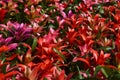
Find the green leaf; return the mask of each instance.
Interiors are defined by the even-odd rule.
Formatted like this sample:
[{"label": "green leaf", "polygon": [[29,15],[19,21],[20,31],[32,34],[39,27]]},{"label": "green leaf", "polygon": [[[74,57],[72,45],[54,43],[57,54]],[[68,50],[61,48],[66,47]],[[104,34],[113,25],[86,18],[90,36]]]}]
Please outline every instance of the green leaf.
[{"label": "green leaf", "polygon": [[16,80],[14,75],[12,78],[12,80]]},{"label": "green leaf", "polygon": [[61,58],[65,61],[66,61],[66,59],[64,55],[59,51],[55,48],[53,48],[54,51],[59,55],[60,55]]},{"label": "green leaf", "polygon": [[45,80],[49,80],[46,78],[42,79]]},{"label": "green leaf", "polygon": [[32,46],[32,51],[34,51],[37,45],[37,38],[34,38]]},{"label": "green leaf", "polygon": [[112,48],[108,46],[106,47],[106,51],[112,50]]},{"label": "green leaf", "polygon": [[83,80],[98,80],[100,79],[89,77],[91,78],[80,79]]},{"label": "green leaf", "polygon": [[83,1],[81,0],[74,0],[74,4],[78,4]]},{"label": "green leaf", "polygon": [[103,75],[107,78],[113,74],[113,69],[106,66],[97,66],[95,71],[94,74],[94,78],[100,70],[101,72],[102,70]]},{"label": "green leaf", "polygon": [[112,80],[114,79],[115,80],[120,80],[120,74],[116,74],[112,75],[113,76],[109,79]]},{"label": "green leaf", "polygon": [[3,65],[1,69],[4,74],[6,74],[6,65]]},{"label": "green leaf", "polygon": [[101,70],[102,66],[97,66],[94,73],[94,78],[100,70]]},{"label": "green leaf", "polygon": [[78,66],[77,65],[77,69],[79,73],[79,79],[84,79],[80,73],[80,70]]},{"label": "green leaf", "polygon": [[104,74],[107,79],[108,77],[108,75],[105,69],[103,68],[101,68],[102,73]]},{"label": "green leaf", "polygon": [[5,62],[6,58],[5,56],[2,60],[1,64],[3,64]]},{"label": "green leaf", "polygon": [[104,11],[102,7],[100,7],[100,13],[103,14],[104,14]]},{"label": "green leaf", "polygon": [[115,69],[110,68],[105,66],[104,68],[107,74],[108,75],[112,75]]}]

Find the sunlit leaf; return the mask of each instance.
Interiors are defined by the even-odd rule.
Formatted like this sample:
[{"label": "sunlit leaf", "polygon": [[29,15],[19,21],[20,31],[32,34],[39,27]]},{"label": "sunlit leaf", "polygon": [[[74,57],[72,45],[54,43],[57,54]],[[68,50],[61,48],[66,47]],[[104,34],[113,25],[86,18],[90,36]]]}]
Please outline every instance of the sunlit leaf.
[{"label": "sunlit leaf", "polygon": [[89,66],[91,65],[89,63],[86,59],[82,58],[75,58],[74,57],[73,62],[81,61],[85,63]]},{"label": "sunlit leaf", "polygon": [[32,46],[32,51],[34,51],[37,45],[37,40],[38,39],[34,38]]},{"label": "sunlit leaf", "polygon": [[53,48],[54,51],[59,55],[60,55],[61,58],[65,61],[66,61],[66,59],[64,55],[55,48]]},{"label": "sunlit leaf", "polygon": [[104,68],[101,69],[101,70],[103,74],[104,74],[106,78],[108,78],[108,74],[106,72]]}]

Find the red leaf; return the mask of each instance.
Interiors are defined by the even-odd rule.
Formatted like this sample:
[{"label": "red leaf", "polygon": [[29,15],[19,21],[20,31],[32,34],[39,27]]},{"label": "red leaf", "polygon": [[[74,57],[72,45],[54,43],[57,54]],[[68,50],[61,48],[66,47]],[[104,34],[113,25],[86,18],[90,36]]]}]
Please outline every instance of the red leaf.
[{"label": "red leaf", "polygon": [[42,65],[39,65],[37,66],[33,69],[31,74],[29,75],[29,79],[32,80],[36,80],[37,79],[38,71],[40,70],[40,66]]},{"label": "red leaf", "polygon": [[104,54],[104,57],[105,59],[110,57],[110,54]]},{"label": "red leaf", "polygon": [[16,71],[12,71],[10,72],[6,74],[5,73],[5,78],[12,77],[14,75],[18,74],[22,75],[20,72]]},{"label": "red leaf", "polygon": [[99,55],[97,51],[93,49],[91,49],[91,53],[92,53],[96,61],[98,60],[98,55]]},{"label": "red leaf", "polygon": [[65,80],[70,80],[75,73],[70,73]]},{"label": "red leaf", "polygon": [[0,18],[0,22],[4,20],[5,15],[7,11],[8,10],[2,9],[0,9],[0,14],[1,12]]},{"label": "red leaf", "polygon": [[84,42],[85,40],[86,42],[86,36],[84,34],[80,34],[80,35]]},{"label": "red leaf", "polygon": [[17,57],[17,54],[14,54],[8,58],[5,59],[8,60],[10,60],[8,61],[12,60]]},{"label": "red leaf", "polygon": [[89,47],[91,45],[95,42],[92,40],[90,40],[88,44]]},{"label": "red leaf", "polygon": [[97,61],[97,64],[102,65],[104,64],[106,59],[110,57],[110,54],[106,53],[108,54],[104,54],[104,53],[105,52],[101,51]]},{"label": "red leaf", "polygon": [[19,80],[30,80],[28,78],[24,77],[20,77]]},{"label": "red leaf", "polygon": [[25,55],[25,60],[24,58],[25,62],[26,63],[30,62],[32,58],[31,55],[32,50],[30,46],[28,44],[24,43],[22,43],[23,45],[29,48]]},{"label": "red leaf", "polygon": [[19,71],[24,72],[27,67],[26,66],[26,65],[21,64],[17,64],[17,67],[20,67],[22,69]]},{"label": "red leaf", "polygon": [[116,55],[116,59],[117,63],[120,63],[120,53],[117,53]]},{"label": "red leaf", "polygon": [[4,74],[2,73],[0,73],[0,80],[5,80]]},{"label": "red leaf", "polygon": [[76,25],[78,25],[82,23],[84,19],[82,18],[78,18],[77,22],[76,20]]},{"label": "red leaf", "polygon": [[111,65],[105,65],[105,66],[113,69],[117,69],[115,66]]},{"label": "red leaf", "polygon": [[24,61],[25,59],[25,63],[27,63],[31,61],[32,59],[31,52],[30,48],[26,53],[25,57]]},{"label": "red leaf", "polygon": [[31,48],[28,44],[24,43],[22,43],[22,45],[29,48],[30,50]]},{"label": "red leaf", "polygon": [[71,39],[69,35],[70,41],[71,42],[72,42],[76,39],[74,38],[77,37],[77,32],[75,32],[71,35]]},{"label": "red leaf", "polygon": [[65,71],[63,69],[58,78],[58,80],[64,80]]},{"label": "red leaf", "polygon": [[73,62],[81,61],[85,63],[89,66],[91,65],[89,63],[86,59],[82,58],[75,58],[74,57]]},{"label": "red leaf", "polygon": [[8,50],[8,47],[4,45],[0,47],[0,55],[3,51],[4,52]]},{"label": "red leaf", "polygon": [[100,58],[104,58],[104,52],[102,50],[100,53],[100,57],[99,55]]}]

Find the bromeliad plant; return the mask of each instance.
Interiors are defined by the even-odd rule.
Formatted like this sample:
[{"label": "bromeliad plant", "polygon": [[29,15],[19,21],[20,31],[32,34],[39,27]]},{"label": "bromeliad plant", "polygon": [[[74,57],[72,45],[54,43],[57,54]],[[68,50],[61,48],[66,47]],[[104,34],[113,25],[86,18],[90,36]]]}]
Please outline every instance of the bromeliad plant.
[{"label": "bromeliad plant", "polygon": [[120,41],[120,14],[119,16],[120,10],[120,1],[107,0],[103,1],[103,0],[49,0],[1,0],[0,3],[0,49],[0,80],[114,80],[119,80],[120,78],[120,45],[119,47]]}]

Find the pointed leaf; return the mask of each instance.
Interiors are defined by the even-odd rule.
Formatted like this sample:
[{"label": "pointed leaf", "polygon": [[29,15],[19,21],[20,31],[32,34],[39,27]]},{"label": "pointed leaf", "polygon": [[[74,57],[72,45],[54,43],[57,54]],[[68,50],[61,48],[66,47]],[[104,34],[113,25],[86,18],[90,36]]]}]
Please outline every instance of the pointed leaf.
[{"label": "pointed leaf", "polygon": [[92,53],[96,61],[98,60],[98,55],[99,55],[97,51],[92,49],[91,48],[91,53]]},{"label": "pointed leaf", "polygon": [[15,48],[19,45],[17,43],[13,43],[8,46],[9,48],[9,50],[17,49]]},{"label": "pointed leaf", "polygon": [[18,74],[22,75],[20,72],[16,71],[12,71],[8,73],[6,75],[5,73],[5,78],[12,77],[13,75],[17,75]]},{"label": "pointed leaf", "polygon": [[65,71],[63,69],[58,78],[58,80],[64,80]]},{"label": "pointed leaf", "polygon": [[74,74],[75,73],[71,73],[67,76],[66,80],[70,80]]},{"label": "pointed leaf", "polygon": [[102,66],[97,66],[94,72],[94,78],[100,70],[101,70]]},{"label": "pointed leaf", "polygon": [[0,55],[3,51],[4,52],[8,50],[8,47],[4,45],[0,47]]},{"label": "pointed leaf", "polygon": [[81,61],[85,63],[89,66],[91,65],[89,63],[86,59],[82,58],[75,58],[74,57],[73,62]]},{"label": "pointed leaf", "polygon": [[40,66],[42,65],[39,65],[37,66],[33,69],[31,74],[29,75],[29,79],[32,80],[37,80],[38,71],[40,70]]},{"label": "pointed leaf", "polygon": [[66,61],[66,59],[64,55],[55,48],[53,48],[54,51],[59,55],[60,55],[61,58],[65,61]]},{"label": "pointed leaf", "polygon": [[17,57],[17,54],[14,54],[8,58],[5,59],[8,60],[10,60],[8,61],[12,60]]},{"label": "pointed leaf", "polygon": [[27,43],[22,43],[23,46],[28,47],[31,51],[31,49],[30,45],[26,44]]},{"label": "pointed leaf", "polygon": [[37,38],[34,38],[32,46],[32,51],[34,51],[37,45]]},{"label": "pointed leaf", "polygon": [[108,75],[105,69],[103,67],[101,70],[103,74],[104,74],[107,79],[108,77]]}]

